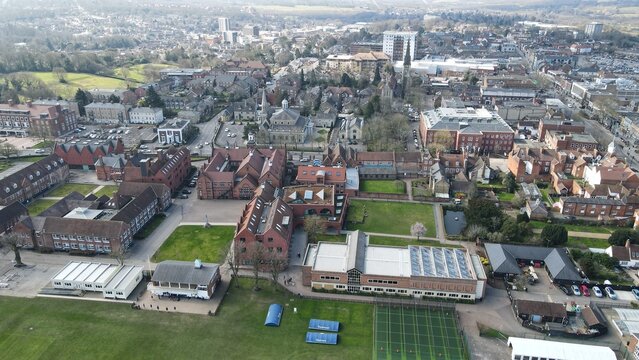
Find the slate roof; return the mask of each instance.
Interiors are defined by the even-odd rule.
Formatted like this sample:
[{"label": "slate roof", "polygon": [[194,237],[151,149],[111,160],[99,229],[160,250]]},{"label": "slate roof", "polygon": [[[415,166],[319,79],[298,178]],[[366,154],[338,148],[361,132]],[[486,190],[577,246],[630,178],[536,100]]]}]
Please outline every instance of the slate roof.
[{"label": "slate roof", "polygon": [[530,246],[502,244],[486,243],[485,247],[487,255],[493,268],[494,272],[505,274],[521,274],[517,259],[537,260],[544,261],[549,272],[552,278],[556,280],[578,281],[582,280],[573,263],[566,253],[566,248],[551,248]]},{"label": "slate roof", "polygon": [[5,228],[11,225],[19,216],[27,214],[27,208],[19,202],[16,201],[5,207],[0,210],[0,227]]},{"label": "slate roof", "polygon": [[29,183],[33,183],[47,176],[65,165],[64,160],[59,156],[55,154],[52,154],[28,166],[23,169],[8,176],[0,180],[0,198],[7,198],[21,190],[24,185]]},{"label": "slate roof", "polygon": [[168,260],[167,261],[163,261],[158,264],[151,280],[154,282],[164,282],[188,284],[201,285],[208,285],[218,272],[219,265],[211,263],[202,263],[201,269],[195,268],[194,263],[192,262]]}]

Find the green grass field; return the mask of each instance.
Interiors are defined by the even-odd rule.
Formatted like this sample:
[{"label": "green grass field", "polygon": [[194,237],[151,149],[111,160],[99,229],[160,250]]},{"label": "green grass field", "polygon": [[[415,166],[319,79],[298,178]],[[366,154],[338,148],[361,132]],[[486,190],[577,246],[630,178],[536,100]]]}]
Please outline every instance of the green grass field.
[{"label": "green grass field", "polygon": [[[300,299],[282,290],[276,291],[264,282],[260,292],[251,291],[248,279],[242,279],[242,286],[230,288],[216,316],[205,316],[137,310],[132,310],[129,305],[90,301],[41,298],[29,299],[0,296],[0,359],[209,359],[213,358],[240,359],[371,359],[373,346],[373,305],[343,302],[317,301]],[[305,343],[306,329],[310,318],[337,320],[342,323],[338,346],[309,345]],[[272,302],[285,305],[280,327],[263,326],[268,307]],[[297,315],[293,313],[292,307],[298,308]]]},{"label": "green grass field", "polygon": [[29,148],[33,149],[52,148],[55,144],[55,142],[53,141],[44,141],[40,142]]},{"label": "green grass field", "polygon": [[385,359],[389,360],[400,359],[435,359],[458,360],[469,358],[463,339],[459,334],[455,321],[455,313],[453,309],[419,309],[412,307],[401,307],[375,306],[375,334],[373,358],[378,360]]},{"label": "green grass field", "polygon": [[586,238],[576,237],[569,236],[566,246],[570,248],[578,248],[582,249],[591,248],[599,248],[604,249],[610,246],[607,239],[590,238]]},{"label": "green grass field", "polygon": [[14,164],[10,161],[6,160],[0,160],[0,172],[2,172],[12,167],[13,165]]},{"label": "green grass field", "polygon": [[25,156],[27,157],[12,158],[12,161],[19,162],[30,162],[32,163],[43,159],[47,156]]},{"label": "green grass field", "polygon": [[[587,232],[605,234],[609,234],[615,231],[614,227],[603,226],[599,225],[585,225],[565,224],[561,224],[569,231],[583,232]],[[533,220],[529,222],[531,228],[536,229],[543,229],[549,223],[542,221]]]},{"label": "green grass field", "polygon": [[35,200],[30,202],[27,206],[29,213],[29,215],[34,216],[38,215],[45,210],[57,202],[58,200],[41,199],[37,199]]},{"label": "green grass field", "polygon": [[[166,64],[139,64],[126,67],[126,71],[128,71],[127,77],[131,80],[140,83],[144,83],[153,79],[148,79],[146,74],[147,70],[154,71],[158,71],[167,68],[175,67],[174,65]],[[117,77],[124,78],[124,73],[121,67],[114,69],[114,73]]]},{"label": "green grass field", "polygon": [[214,226],[209,228],[205,228],[200,225],[185,225],[178,227],[164,243],[153,257],[153,262],[159,262],[165,260],[175,260],[192,261],[195,259],[200,259],[204,262],[221,263],[223,259],[226,250],[234,235],[235,228],[232,226]]},{"label": "green grass field", "polygon": [[94,194],[98,197],[105,195],[111,197],[112,197],[114,192],[116,192],[118,190],[118,186],[116,185],[105,185],[105,186],[96,192]]},{"label": "green grass field", "polygon": [[78,88],[89,90],[98,88],[105,89],[127,89],[127,84],[124,80],[85,73],[66,73],[64,76],[67,82],[61,84],[57,76],[57,75],[51,72],[24,72],[41,80],[56,93],[56,94],[65,98],[70,98],[74,96]]},{"label": "green grass field", "polygon": [[[436,237],[435,219],[432,205],[427,204],[392,202],[352,200],[349,206],[347,216],[347,221],[359,221],[364,220],[364,224],[349,224],[348,229],[390,234],[410,235],[410,226],[416,222],[422,222],[427,230],[425,237]],[[364,219],[364,206],[368,215]]]},{"label": "green grass field", "polygon": [[376,245],[397,246],[402,247],[410,245],[424,246],[441,247],[462,248],[459,245],[445,244],[435,240],[420,240],[409,238],[404,238],[390,237],[371,235],[368,242],[372,245]]},{"label": "green grass field", "polygon": [[97,185],[93,184],[68,183],[56,188],[47,194],[46,196],[51,197],[64,197],[72,192],[76,191],[84,195],[87,195],[97,187]]},{"label": "green grass field", "polygon": [[375,193],[396,194],[406,194],[406,185],[403,181],[393,180],[362,180],[360,183],[360,191],[367,192]]},{"label": "green grass field", "polygon": [[501,192],[497,194],[498,199],[501,201],[506,202],[510,202],[514,199],[515,195],[514,193],[502,192]]}]

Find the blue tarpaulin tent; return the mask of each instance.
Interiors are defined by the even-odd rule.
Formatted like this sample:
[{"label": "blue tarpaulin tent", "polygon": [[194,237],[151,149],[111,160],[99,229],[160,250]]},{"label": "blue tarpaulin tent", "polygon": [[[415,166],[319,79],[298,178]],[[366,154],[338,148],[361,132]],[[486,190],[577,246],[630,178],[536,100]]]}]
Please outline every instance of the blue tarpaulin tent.
[{"label": "blue tarpaulin tent", "polygon": [[278,304],[271,304],[268,311],[264,325],[267,326],[279,326],[281,319],[283,309],[282,305]]},{"label": "blue tarpaulin tent", "polygon": [[338,332],[340,324],[336,321],[323,320],[317,319],[310,319],[308,329],[312,330],[327,331],[334,332]]},{"label": "blue tarpaulin tent", "polygon": [[306,337],[306,342],[312,344],[323,344],[336,345],[338,338],[338,334],[334,333],[325,333],[311,332],[307,332]]}]

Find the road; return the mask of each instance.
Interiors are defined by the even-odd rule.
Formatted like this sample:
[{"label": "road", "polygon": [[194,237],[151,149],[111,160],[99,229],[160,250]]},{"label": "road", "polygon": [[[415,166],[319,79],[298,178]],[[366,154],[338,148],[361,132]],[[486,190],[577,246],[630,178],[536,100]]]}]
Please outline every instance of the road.
[{"label": "road", "polygon": [[[196,138],[192,140],[188,147],[192,153],[196,152],[203,156],[211,156],[212,152],[212,148],[213,138],[218,127],[222,112],[215,115],[210,121],[194,125],[200,129],[200,132]],[[205,143],[209,143],[210,145],[206,147]],[[201,143],[202,148],[198,148]]]}]

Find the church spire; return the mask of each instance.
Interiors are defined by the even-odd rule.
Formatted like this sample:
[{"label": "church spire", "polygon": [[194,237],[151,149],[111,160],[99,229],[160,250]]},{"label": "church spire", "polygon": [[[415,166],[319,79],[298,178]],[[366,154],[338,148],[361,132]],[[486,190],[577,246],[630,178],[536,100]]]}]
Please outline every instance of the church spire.
[{"label": "church spire", "polygon": [[410,66],[411,64],[410,45],[411,47],[410,40],[410,39],[407,40],[406,49],[403,65],[406,66]]}]

